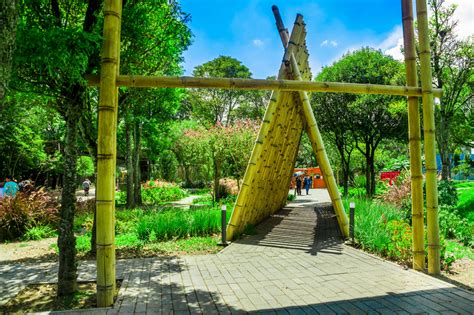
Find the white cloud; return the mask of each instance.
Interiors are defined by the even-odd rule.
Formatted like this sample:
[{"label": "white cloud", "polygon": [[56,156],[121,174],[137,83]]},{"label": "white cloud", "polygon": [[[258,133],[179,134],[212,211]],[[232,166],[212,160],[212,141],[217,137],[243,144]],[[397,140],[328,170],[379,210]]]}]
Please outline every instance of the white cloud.
[{"label": "white cloud", "polygon": [[330,40],[325,40],[319,45],[322,47],[328,46],[337,47],[338,45],[338,43],[337,42],[333,40],[329,41]]},{"label": "white cloud", "polygon": [[454,14],[454,18],[459,21],[455,31],[459,37],[464,38],[469,37],[467,36],[473,35],[474,31],[474,2],[471,0],[446,0],[446,3],[450,5],[452,4],[456,4],[457,8]]},{"label": "white cloud", "polygon": [[381,44],[376,47],[382,50],[386,54],[392,56],[395,60],[403,61],[404,57],[400,49],[403,47],[403,34],[402,27],[399,25],[394,28],[394,29],[388,36],[387,38],[383,40]]},{"label": "white cloud", "polygon": [[264,46],[264,42],[262,40],[258,39],[254,39],[252,42],[254,46],[259,47],[259,48]]}]

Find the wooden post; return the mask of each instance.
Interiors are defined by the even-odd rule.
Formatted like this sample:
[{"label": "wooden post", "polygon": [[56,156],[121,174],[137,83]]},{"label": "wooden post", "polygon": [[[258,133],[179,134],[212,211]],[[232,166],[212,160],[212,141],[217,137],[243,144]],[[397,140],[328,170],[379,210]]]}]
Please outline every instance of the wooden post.
[{"label": "wooden post", "polygon": [[[412,96],[408,96],[408,103],[409,142],[410,154],[411,193],[412,205],[412,222],[413,236],[412,240],[413,256],[413,268],[420,271],[425,269],[424,232],[423,195],[423,183],[421,153],[421,142],[420,119],[418,101],[418,97]],[[402,0],[402,13],[405,63],[407,82],[407,86],[418,87],[416,63],[416,52],[414,35],[413,18],[412,0]]]},{"label": "wooden post", "polygon": [[115,195],[115,172],[117,107],[117,95],[116,81],[118,70],[119,56],[121,12],[122,0],[106,0],[104,10],[104,29],[103,34],[104,40],[102,53],[100,91],[98,117],[98,138],[96,206],[97,217],[97,307],[107,307],[112,305],[116,279],[115,262],[115,231],[114,227]]},{"label": "wooden post", "polygon": [[427,219],[428,257],[428,270],[429,274],[438,275],[440,272],[440,250],[439,233],[438,210],[437,177],[435,130],[434,108],[430,51],[430,45],[428,25],[427,7],[426,0],[417,0],[416,2],[419,42],[421,74],[421,79],[423,110],[424,141],[426,172],[426,197]]}]

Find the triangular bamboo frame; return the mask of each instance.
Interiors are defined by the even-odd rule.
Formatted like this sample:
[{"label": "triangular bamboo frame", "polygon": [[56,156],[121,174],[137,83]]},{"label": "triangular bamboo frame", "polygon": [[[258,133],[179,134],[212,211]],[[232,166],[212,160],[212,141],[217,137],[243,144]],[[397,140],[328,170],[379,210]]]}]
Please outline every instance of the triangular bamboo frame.
[{"label": "triangular bamboo frame", "polygon": [[[287,198],[289,184],[299,146],[299,141],[304,129],[307,132],[327,186],[336,215],[342,235],[348,237],[348,221],[337,186],[306,91],[298,92],[274,92],[266,111],[243,181],[242,187],[237,199],[227,230],[227,236],[230,241],[248,225],[254,225],[283,207]],[[309,56],[306,45],[306,32],[303,17],[298,14],[296,18],[292,32],[290,37],[284,26],[277,8],[273,7],[278,29],[281,37],[285,52],[277,79],[311,80],[311,73],[308,61]]]},{"label": "triangular bamboo frame", "polygon": [[116,150],[117,100],[118,86],[145,87],[223,88],[230,89],[274,89],[273,94],[248,166],[241,192],[228,229],[230,237],[241,231],[246,224],[258,222],[284,205],[301,135],[304,128],[308,134],[322,170],[343,235],[347,235],[347,220],[310,104],[305,91],[399,95],[409,96],[409,129],[412,188],[412,207],[414,230],[414,269],[424,270],[423,205],[420,144],[418,106],[414,100],[422,95],[423,105],[424,142],[426,167],[426,196],[428,243],[428,273],[437,275],[440,271],[440,260],[435,147],[433,97],[441,95],[441,91],[431,87],[430,51],[426,0],[416,0],[419,37],[420,41],[421,89],[417,87],[416,81],[412,0],[402,0],[406,66],[408,87],[348,83],[306,82],[311,79],[308,63],[308,55],[304,40],[305,34],[302,16],[298,15],[290,39],[281,21],[277,8],[273,8],[281,38],[285,48],[285,55],[278,77],[294,80],[265,80],[214,78],[160,77],[127,76],[119,75],[121,14],[122,0],[105,0],[102,60],[100,77],[88,77],[89,85],[100,85],[98,119],[98,155],[96,200],[97,204],[97,302],[99,307],[112,306],[115,287],[115,241],[114,224],[115,220],[114,185]]}]

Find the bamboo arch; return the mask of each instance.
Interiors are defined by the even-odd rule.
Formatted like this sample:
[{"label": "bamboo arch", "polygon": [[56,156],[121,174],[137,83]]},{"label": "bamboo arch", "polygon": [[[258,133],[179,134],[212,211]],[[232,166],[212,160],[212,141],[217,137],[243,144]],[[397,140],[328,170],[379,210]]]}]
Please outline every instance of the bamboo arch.
[{"label": "bamboo arch", "polygon": [[[422,96],[426,170],[426,192],[428,247],[428,272],[435,275],[440,273],[437,180],[436,173],[433,96],[440,96],[442,92],[431,87],[430,51],[426,0],[416,0],[420,53],[421,77],[421,89],[417,86],[415,46],[413,20],[412,0],[401,0],[402,5],[407,87],[325,82],[312,82],[305,39],[306,33],[302,15],[297,15],[291,36],[284,27],[277,8],[273,8],[277,26],[285,51],[277,81],[244,79],[128,76],[119,75],[120,53],[120,35],[122,0],[106,0],[104,10],[103,46],[100,77],[88,76],[89,85],[100,87],[98,119],[97,214],[97,302],[99,307],[112,306],[115,287],[115,222],[114,183],[116,154],[117,102],[118,86],[145,87],[164,87],[246,89],[269,89],[274,91],[251,156],[244,179],[244,183],[237,199],[236,205],[227,229],[229,238],[242,231],[246,224],[258,222],[284,205],[288,189],[290,175],[295,162],[300,137],[303,130],[307,132],[325,178],[342,234],[348,236],[348,224],[342,203],[306,91],[398,95],[408,96],[410,157],[412,186],[413,239],[414,270],[425,270],[423,207],[421,160],[421,137],[418,98]],[[270,166],[276,167],[276,171],[270,171]],[[263,181],[272,183],[272,185],[263,185]]]}]

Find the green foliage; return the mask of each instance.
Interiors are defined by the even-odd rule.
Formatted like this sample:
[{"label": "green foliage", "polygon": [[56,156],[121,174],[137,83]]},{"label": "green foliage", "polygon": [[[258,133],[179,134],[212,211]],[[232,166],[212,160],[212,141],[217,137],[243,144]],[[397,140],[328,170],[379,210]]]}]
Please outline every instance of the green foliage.
[{"label": "green foliage", "polygon": [[81,156],[78,158],[77,165],[76,169],[77,167],[78,176],[83,177],[89,177],[93,176],[95,172],[94,165],[92,158],[89,156]]},{"label": "green foliage", "polygon": [[466,218],[462,218],[455,207],[447,205],[441,205],[439,208],[439,221],[440,231],[442,235],[446,238],[454,238],[462,242],[465,246],[469,246],[474,247],[474,222],[469,222]]},{"label": "green foliage", "polygon": [[[160,241],[198,236],[202,236],[219,233],[221,228],[220,225],[221,212],[217,209],[201,209],[188,211],[184,210],[173,209],[142,217],[136,228],[136,233],[139,239],[146,242],[155,240]],[[230,218],[230,212],[227,217]]]},{"label": "green foliage", "polygon": [[474,182],[465,182],[461,183],[455,183],[456,188],[458,197],[458,202],[457,207],[460,217],[467,218],[470,223],[474,222]]},{"label": "green foliage", "polygon": [[393,258],[406,262],[410,261],[412,257],[412,231],[410,226],[407,222],[398,220],[393,220],[388,222],[386,227],[388,231],[391,236],[391,241],[388,245],[387,252],[388,250],[387,256]]},{"label": "green foliage", "polygon": [[456,206],[458,201],[457,192],[453,181],[443,180],[442,180],[438,182],[438,201],[439,205]]},{"label": "green foliage", "polygon": [[[238,90],[206,89],[197,89],[191,91],[189,100],[192,105],[192,113],[193,117],[205,125],[213,126],[219,123],[227,125],[232,123],[235,116],[234,112],[240,102],[246,102],[248,97],[253,94],[246,91]],[[251,78],[251,71],[239,61],[234,58],[227,56],[220,56],[213,60],[196,67],[193,72],[193,76],[200,77],[242,78]]]},{"label": "green foliage", "polygon": [[289,193],[291,194],[288,194],[287,199],[287,201],[292,201],[296,199],[296,197],[293,193]]},{"label": "green foliage", "polygon": [[23,240],[27,241],[32,240],[40,240],[46,238],[54,237],[57,236],[57,231],[49,226],[38,226],[30,228],[29,228],[23,236]]},{"label": "green foliage", "polygon": [[169,201],[179,200],[187,196],[187,192],[177,186],[171,186],[169,187],[158,187],[154,188],[142,189],[142,198],[144,203],[153,205],[158,204]]},{"label": "green foliage", "polygon": [[466,257],[472,260],[474,260],[474,249],[471,247],[467,247],[462,245],[458,242],[454,240],[446,240],[446,255],[453,256],[455,260],[461,259]]},{"label": "green foliage", "polygon": [[[348,173],[352,151],[355,147],[365,158],[365,169],[369,169],[367,191],[368,196],[375,194],[375,152],[383,139],[405,139],[407,129],[406,106],[406,101],[399,97],[383,95],[366,95],[323,93],[315,93],[313,98],[316,115],[325,118],[321,123],[320,127],[330,141],[334,143],[340,156],[341,166],[344,173]],[[364,48],[347,54],[330,66],[324,68],[315,80],[320,81],[345,82],[372,84],[403,84],[403,73],[401,63],[379,51],[369,48]]]},{"label": "green foliage", "polygon": [[[152,186],[144,187],[141,191],[143,203],[151,205],[156,205],[161,204],[166,202],[179,200],[187,196],[188,194],[186,191],[177,186],[173,184],[167,184],[161,187],[156,187]],[[126,204],[126,191],[121,191],[116,193],[116,204]]]}]

